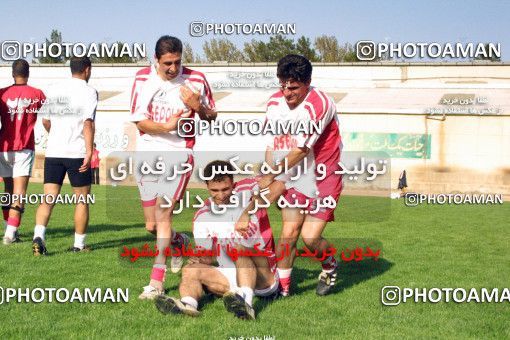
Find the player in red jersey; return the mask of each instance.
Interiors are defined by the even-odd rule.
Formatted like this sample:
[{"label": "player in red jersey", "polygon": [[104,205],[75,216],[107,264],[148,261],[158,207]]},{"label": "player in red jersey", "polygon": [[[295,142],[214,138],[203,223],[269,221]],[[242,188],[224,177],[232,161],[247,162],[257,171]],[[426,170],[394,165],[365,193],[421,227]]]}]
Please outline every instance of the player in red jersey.
[{"label": "player in red jersey", "polygon": [[[175,37],[163,36],[158,40],[155,51],[156,65],[154,70],[145,69],[138,75],[133,88],[132,110],[131,121],[135,122],[140,133],[136,147],[138,163],[148,162],[152,165],[157,157],[166,155],[167,167],[186,165],[193,166],[193,149],[195,137],[182,137],[177,133],[178,123],[181,118],[213,120],[217,117],[212,94],[204,74],[181,66],[182,42]],[[192,172],[184,173],[171,181],[167,181],[167,174],[159,176],[142,175],[137,170],[136,177],[142,202],[147,230],[154,230],[156,226],[157,244],[159,249],[164,249],[172,243],[182,243],[187,241],[183,236],[172,231],[172,211],[184,192]],[[143,299],[151,299],[163,292],[163,284],[166,271],[166,258],[162,251],[156,259],[152,270],[150,283],[139,297]],[[182,265],[182,258],[172,258],[171,265],[172,272],[177,272]],[[163,207],[168,200],[172,201],[171,207]]]},{"label": "player in red jersey", "polygon": [[[14,79],[14,84],[0,90],[0,111],[1,119],[0,142],[0,177],[4,177],[5,193],[20,195],[25,195],[34,162],[34,126],[37,120],[37,114],[45,99],[44,93],[40,90],[28,85],[29,73],[29,63],[21,58],[12,63],[12,75]],[[19,241],[18,232],[24,207],[22,202],[16,200],[2,206],[4,219],[7,225],[3,241],[7,245]]]},{"label": "player in red jersey", "polygon": [[[278,247],[290,246],[291,254],[295,253],[296,243],[300,234],[307,248],[320,254],[332,246],[321,235],[328,222],[334,220],[334,208],[324,208],[316,209],[318,201],[328,197],[338,201],[342,188],[342,176],[334,174],[339,167],[342,146],[336,109],[333,100],[321,91],[311,86],[312,65],[305,57],[297,55],[287,55],[278,62],[277,74],[282,88],[268,100],[266,117],[268,121],[291,122],[311,122],[320,123],[321,130],[298,134],[276,135],[271,137],[267,147],[266,160],[276,165],[286,161],[290,170],[300,167],[308,169],[308,173],[295,181],[288,180],[288,175],[282,173],[264,175],[259,183],[261,189],[267,187],[273,180],[278,179],[286,182],[285,198],[290,202],[295,200],[299,202],[307,200],[311,202],[304,213],[295,208],[282,208],[283,225]],[[323,262],[316,293],[320,295],[328,294],[335,283],[337,263],[334,256],[329,256]],[[278,262],[278,270],[282,292],[284,296],[289,294],[294,257],[290,256]],[[321,175],[317,171],[318,164],[322,164],[325,170]]]}]

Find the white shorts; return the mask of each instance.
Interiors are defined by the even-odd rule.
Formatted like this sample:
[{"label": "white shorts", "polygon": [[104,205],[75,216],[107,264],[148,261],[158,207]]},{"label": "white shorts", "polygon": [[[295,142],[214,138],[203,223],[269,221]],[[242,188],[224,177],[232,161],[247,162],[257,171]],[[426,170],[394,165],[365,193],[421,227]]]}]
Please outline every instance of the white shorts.
[{"label": "white shorts", "polygon": [[35,157],[33,150],[25,149],[20,151],[14,151],[0,152],[0,177],[12,177],[31,176],[32,169]]},{"label": "white shorts", "polygon": [[279,277],[276,271],[274,274],[274,282],[270,287],[262,289],[255,289],[254,292],[255,295],[261,297],[265,297],[270,296],[276,293],[279,287]]},{"label": "white shorts", "polygon": [[230,290],[234,290],[238,287],[237,285],[236,268],[224,267],[215,267],[228,281],[230,285]]},{"label": "white shorts", "polygon": [[[178,170],[182,170],[181,164],[190,164],[193,168],[193,156],[187,152],[178,152],[168,153],[160,152],[161,156],[157,153],[153,152],[137,152],[136,159],[136,169],[135,174],[136,180],[143,206],[152,206],[156,204],[156,198],[165,196],[169,200],[178,200],[182,197],[192,173],[192,170],[182,175],[178,175],[173,179],[167,178],[173,174],[173,166],[176,165]],[[144,161],[153,166],[158,161],[158,156],[163,158],[166,170],[163,174],[149,174],[145,175],[140,172],[141,167]]]},{"label": "white shorts", "polygon": [[[234,290],[238,288],[237,281],[236,272],[236,268],[215,267],[228,281],[230,285],[230,290]],[[261,297],[265,297],[273,295],[278,290],[279,284],[279,277],[276,271],[274,274],[274,283],[269,287],[262,289],[254,289],[254,295]]]}]

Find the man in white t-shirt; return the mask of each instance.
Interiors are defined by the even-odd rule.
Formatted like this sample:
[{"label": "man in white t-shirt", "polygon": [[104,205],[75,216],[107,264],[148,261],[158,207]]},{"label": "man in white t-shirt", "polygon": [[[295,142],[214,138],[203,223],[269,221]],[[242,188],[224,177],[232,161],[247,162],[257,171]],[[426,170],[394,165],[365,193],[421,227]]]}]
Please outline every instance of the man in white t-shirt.
[{"label": "man in white t-shirt", "polygon": [[[254,320],[256,315],[251,303],[254,295],[261,297],[275,297],[278,292],[278,277],[276,271],[276,256],[274,250],[274,241],[266,209],[259,209],[250,216],[246,232],[242,234],[235,231],[235,224],[258,189],[257,179],[249,178],[234,183],[232,174],[216,174],[213,169],[222,168],[233,172],[234,168],[230,163],[223,161],[213,161],[204,168],[204,176],[211,179],[206,182],[210,196],[205,202],[204,206],[196,212],[193,223],[193,233],[196,247],[201,250],[216,251],[215,256],[190,257],[187,264],[183,269],[182,280],[179,287],[180,299],[161,295],[156,298],[156,306],[163,313],[184,314],[192,316],[199,316],[198,301],[206,291],[222,296],[227,310],[242,319]],[[261,256],[240,256],[234,259],[232,254],[242,254],[240,250],[247,250],[254,253],[256,248]],[[213,265],[217,261],[217,266]]]},{"label": "man in white t-shirt", "polygon": [[[148,72],[144,83],[132,104],[133,113],[130,120],[136,124],[141,136],[137,139],[136,156],[137,170],[135,174],[142,202],[146,224],[152,219],[156,223],[157,246],[159,250],[169,247],[176,237],[182,239],[176,243],[187,243],[186,238],[172,231],[172,213],[176,203],[183,195],[191,175],[191,170],[172,179],[168,180],[169,172],[160,175],[142,174],[140,170],[143,163],[154,164],[161,157],[167,169],[172,169],[175,164],[180,171],[183,166],[193,169],[193,148],[195,141],[195,136],[185,137],[178,133],[179,119],[188,118],[188,125],[199,119],[211,120],[217,117],[210,88],[203,74],[181,66],[182,44],[179,39],[169,36],[163,36],[157,41],[155,50],[156,72]],[[139,299],[151,299],[162,293],[166,270],[166,256],[161,252],[155,259],[149,284],[145,287]],[[182,264],[182,258],[172,258],[172,271],[177,272]],[[170,200],[171,206],[167,207]]]},{"label": "man in white t-shirt", "polygon": [[86,202],[86,196],[90,193],[91,177],[90,163],[92,158],[95,126],[94,122],[98,100],[97,91],[88,84],[91,74],[91,60],[87,57],[73,57],[70,61],[72,77],[51,87],[47,92],[46,101],[41,109],[43,127],[48,131],[48,141],[45,155],[44,172],[44,194],[49,197],[42,201],[37,211],[33,242],[33,255],[38,256],[47,254],[45,238],[45,233],[54,205],[54,199],[59,195],[66,173],[76,196],[85,198],[77,200],[74,217],[75,227],[74,245],[69,250],[75,252],[83,252],[90,251],[90,247],[85,245],[85,240],[89,217],[89,208]]}]

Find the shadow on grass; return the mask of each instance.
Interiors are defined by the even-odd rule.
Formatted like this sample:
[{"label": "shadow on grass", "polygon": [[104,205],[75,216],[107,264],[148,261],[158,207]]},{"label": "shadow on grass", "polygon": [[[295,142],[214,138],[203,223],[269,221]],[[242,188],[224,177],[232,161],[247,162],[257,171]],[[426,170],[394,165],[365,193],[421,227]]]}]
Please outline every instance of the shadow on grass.
[{"label": "shadow on grass", "polygon": [[[71,252],[69,250],[73,244],[74,236],[74,226],[64,229],[52,229],[51,226],[47,229],[46,236],[46,242],[49,247],[49,253],[45,256],[52,256]],[[120,251],[125,246],[133,246],[146,243],[151,244],[155,242],[155,237],[151,234],[147,232],[146,235],[142,236],[127,238],[119,238],[114,236],[108,240],[100,242],[86,242],[87,245],[91,246],[92,250],[96,250],[108,248],[113,248],[118,247]],[[102,236],[97,237],[95,236],[104,232],[117,232],[132,229],[137,229],[144,230],[144,226],[141,224],[121,225],[103,224],[96,224],[94,225],[90,225],[87,230],[88,240],[92,239],[103,238]],[[69,238],[69,247],[63,250],[55,251],[52,250],[52,242],[60,238]],[[24,243],[28,243],[32,244],[33,231],[24,229],[20,232],[20,236]]]},{"label": "shadow on grass", "polygon": [[[120,250],[122,250],[123,246],[132,246],[140,244],[140,242],[151,244],[152,240],[151,239],[151,235],[147,235],[149,236],[144,236],[127,238],[102,242],[94,243],[85,243],[90,246],[93,252],[99,250],[113,248],[119,247],[119,256],[120,254]],[[48,254],[45,256],[51,256],[65,254],[70,252],[69,248],[73,245],[73,241],[70,237],[70,244],[68,248],[63,250],[53,251],[50,247]],[[50,246],[51,248],[51,239],[49,239]],[[46,242],[48,243],[48,238]]]},{"label": "shadow on grass", "polygon": [[[123,231],[129,229],[139,229],[144,230],[144,225],[139,223],[137,224],[124,225],[106,224],[97,224],[89,225],[87,229],[87,235],[89,235],[104,232],[108,232],[115,231],[113,232]],[[75,223],[71,222],[68,228],[64,228],[52,229],[51,226],[46,230],[47,239],[55,239],[57,238],[74,236],[74,224]]]},{"label": "shadow on grass", "polygon": [[[357,262],[341,262],[337,271],[337,282],[330,294],[334,294],[339,293],[346,289],[377,276],[381,275],[390,269],[394,264],[380,257],[376,262],[372,259],[367,259]],[[320,272],[320,267],[319,264],[317,270],[311,270],[304,268],[296,267],[293,271],[293,285],[290,289],[297,294],[311,290],[315,290]],[[314,282],[300,286],[296,286],[299,282],[314,280]]]},{"label": "shadow on grass", "polygon": [[[372,259],[368,259],[358,262],[343,262],[339,267],[337,271],[337,282],[330,294],[335,294],[340,293],[344,290],[365,281],[382,274],[390,269],[394,264],[381,258],[376,261]],[[317,270],[312,270],[301,267],[295,266],[292,273],[293,279],[291,289],[292,294],[290,298],[294,295],[299,295],[311,290],[315,291],[320,271],[320,265],[317,265]],[[254,307],[257,313],[262,312],[270,303],[278,303],[277,299],[258,298],[255,303]],[[314,280],[309,284],[298,286],[300,282]]]}]

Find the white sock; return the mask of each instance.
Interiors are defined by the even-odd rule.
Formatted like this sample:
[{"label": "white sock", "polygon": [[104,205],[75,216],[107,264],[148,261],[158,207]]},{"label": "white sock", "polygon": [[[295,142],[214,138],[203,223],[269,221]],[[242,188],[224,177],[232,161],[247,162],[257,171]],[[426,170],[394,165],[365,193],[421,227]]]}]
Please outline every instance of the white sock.
[{"label": "white sock", "polygon": [[33,239],[34,239],[38,237],[42,239],[43,241],[45,240],[45,236],[46,226],[42,225],[36,225],[34,229],[34,235]]},{"label": "white sock", "polygon": [[14,239],[15,235],[15,231],[16,232],[18,228],[11,225],[7,225],[5,233],[5,236],[10,238],[13,239]]},{"label": "white sock", "polygon": [[283,269],[277,268],[278,275],[280,279],[285,279],[290,277],[291,276],[292,268],[288,269]]},{"label": "white sock", "polygon": [[191,306],[196,309],[198,308],[198,303],[196,299],[190,296],[185,296],[180,299],[182,302],[187,304]]},{"label": "white sock", "polygon": [[254,293],[252,288],[244,286],[239,288],[242,292],[245,300],[250,306],[252,306],[253,296]]},{"label": "white sock", "polygon": [[75,233],[75,237],[74,246],[76,248],[83,249],[85,244],[84,243],[86,236],[86,234],[79,234]]}]

